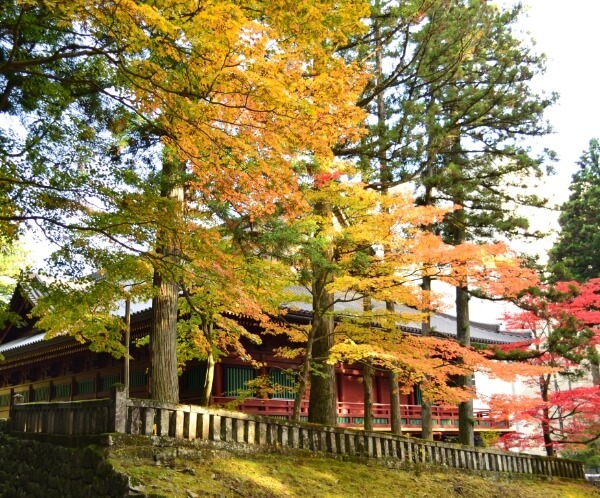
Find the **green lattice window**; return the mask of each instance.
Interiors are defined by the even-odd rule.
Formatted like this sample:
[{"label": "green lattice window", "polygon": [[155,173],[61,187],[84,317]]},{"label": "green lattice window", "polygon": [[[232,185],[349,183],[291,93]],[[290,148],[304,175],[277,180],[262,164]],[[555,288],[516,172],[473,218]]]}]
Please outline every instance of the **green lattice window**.
[{"label": "green lattice window", "polygon": [[269,374],[270,382],[274,389],[274,392],[271,397],[277,399],[294,399],[296,391],[295,380],[294,376],[291,374],[278,369],[271,369]]},{"label": "green lattice window", "polygon": [[379,418],[375,417],[373,420],[373,424],[387,425],[388,423],[388,419],[386,418]]},{"label": "green lattice window", "polygon": [[414,392],[415,404],[417,405],[421,405],[422,403],[422,392],[419,385],[417,383],[414,387]]},{"label": "green lattice window", "polygon": [[63,398],[70,397],[71,393],[71,383],[67,383],[65,384],[55,385],[54,388],[54,397],[57,398]]},{"label": "green lattice window", "polygon": [[145,386],[147,382],[147,375],[145,371],[133,371],[135,372],[130,372],[129,379],[129,386],[133,388],[134,387]]},{"label": "green lattice window", "polygon": [[182,374],[182,385],[184,390],[195,390],[202,389],[204,385],[206,376],[206,366],[195,366],[186,369]]},{"label": "green lattice window", "polygon": [[228,396],[237,397],[248,392],[248,382],[255,379],[256,373],[253,369],[246,367],[227,366],[225,369],[225,395]]},{"label": "green lattice window", "polygon": [[337,423],[340,424],[349,424],[350,422],[350,418],[348,417],[337,417]]},{"label": "green lattice window", "polygon": [[102,391],[109,391],[111,387],[115,384],[121,383],[120,382],[120,375],[118,374],[115,374],[107,376],[101,378],[101,381]]},{"label": "green lattice window", "polygon": [[10,406],[10,394],[6,394],[4,395],[0,395],[0,407],[9,406]]},{"label": "green lattice window", "polygon": [[37,388],[33,388],[33,401],[37,402],[42,401],[49,401],[50,393],[50,388],[48,387],[41,387]]},{"label": "green lattice window", "polygon": [[95,383],[96,385],[95,379],[87,379],[89,380],[78,381],[77,384],[77,395],[85,395],[95,393]]}]

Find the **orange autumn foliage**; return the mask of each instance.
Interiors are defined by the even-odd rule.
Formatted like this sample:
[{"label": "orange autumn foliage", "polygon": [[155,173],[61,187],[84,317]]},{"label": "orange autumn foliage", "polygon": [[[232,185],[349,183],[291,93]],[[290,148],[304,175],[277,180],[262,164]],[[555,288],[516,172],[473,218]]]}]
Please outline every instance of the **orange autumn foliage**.
[{"label": "orange autumn foliage", "polygon": [[[341,141],[358,138],[363,114],[353,103],[366,82],[366,73],[334,55],[335,48],[346,41],[349,34],[363,29],[359,18],[366,13],[367,5],[362,2],[307,2],[295,3],[282,0],[274,2],[252,1],[239,3],[230,1],[203,2],[190,23],[181,18],[181,11],[193,11],[196,2],[163,1],[155,8],[129,1],[122,15],[135,15],[146,28],[136,30],[136,36],[146,49],[159,54],[157,58],[132,58],[127,70],[133,84],[134,103],[142,115],[150,117],[158,128],[164,130],[163,140],[177,151],[179,156],[190,164],[194,173],[190,186],[209,200],[213,199],[230,204],[238,212],[261,213],[273,211],[273,201],[298,201],[296,179],[291,168],[292,162],[299,153],[309,153],[319,157],[331,157],[330,146]],[[166,52],[162,42],[165,38],[175,41]],[[116,22],[115,36],[126,26]]]},{"label": "orange autumn foliage", "polygon": [[[507,380],[512,380],[523,371],[520,365],[495,362],[485,353],[461,346],[451,339],[413,335],[399,330],[398,325],[419,323],[427,314],[440,307],[435,294],[423,292],[419,285],[423,269],[450,278],[458,278],[448,270],[457,262],[464,263],[472,278],[484,274],[483,264],[491,269],[485,276],[490,277],[493,271],[498,280],[508,272],[509,265],[506,248],[501,245],[487,247],[465,244],[457,248],[444,244],[440,237],[423,228],[440,220],[448,210],[430,206],[415,206],[412,196],[402,192],[395,192],[385,197],[365,188],[361,182],[341,181],[338,167],[332,172],[319,172],[318,188],[307,193],[311,202],[330,202],[333,220],[318,219],[320,241],[318,249],[328,248],[335,257],[327,264],[334,277],[325,290],[335,296],[337,323],[335,330],[336,344],[332,347],[328,361],[353,363],[369,361],[374,367],[398,371],[403,386],[409,391],[415,383],[421,383],[425,398],[435,403],[452,404],[472,398],[475,394],[471,389],[453,386],[452,377],[478,371]],[[361,309],[363,295],[378,303],[371,309]],[[392,311],[381,304],[388,301],[405,305]],[[311,270],[299,268],[299,274]],[[533,368],[532,373],[539,373],[541,369]],[[518,279],[518,271],[512,273]],[[480,277],[482,286],[486,281]]]},{"label": "orange autumn foliage", "polygon": [[[103,1],[73,0],[66,2],[20,0],[20,5],[45,3],[59,26],[81,32],[91,45],[80,55],[107,58],[111,87],[103,93],[116,104],[137,115],[137,125],[161,139],[193,172],[189,185],[208,199],[228,203],[237,211],[255,213],[273,212],[273,201],[301,202],[291,164],[298,154],[312,154],[316,157],[330,157],[332,144],[356,139],[362,132],[363,112],[354,105],[368,78],[366,70],[336,55],[336,50],[352,36],[365,30],[362,20],[369,14],[367,1],[306,0],[301,2],[254,0],[237,1],[227,0],[164,0],[149,2],[138,0]],[[120,132],[129,124],[115,121],[109,125],[110,131]]]},{"label": "orange autumn foliage", "polygon": [[493,298],[502,298],[509,299],[514,297],[521,291],[536,284],[540,281],[535,271],[524,266],[524,261],[520,258],[504,243],[491,243],[487,244],[467,243],[456,245],[445,244],[439,238],[431,237],[431,243],[423,261],[426,274],[455,286],[467,284],[471,289],[476,289],[486,296]]}]

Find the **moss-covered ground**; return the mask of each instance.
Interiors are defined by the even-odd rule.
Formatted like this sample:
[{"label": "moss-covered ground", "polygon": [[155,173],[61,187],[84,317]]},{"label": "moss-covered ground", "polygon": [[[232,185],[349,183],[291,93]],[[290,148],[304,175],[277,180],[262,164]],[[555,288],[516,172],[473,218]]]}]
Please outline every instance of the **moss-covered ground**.
[{"label": "moss-covered ground", "polygon": [[428,497],[453,498],[600,498],[600,489],[587,483],[556,479],[539,480],[501,476],[478,476],[437,468],[430,469],[423,467],[406,470],[390,469],[374,461],[360,462],[343,461],[302,453],[281,455],[274,453],[243,455],[222,451],[203,451],[201,457],[177,458],[163,458],[159,455],[143,455],[134,448],[123,447],[111,450],[109,458],[116,470],[128,474],[140,492],[149,496],[182,497],[242,497],[265,498],[269,497],[340,498],[366,497],[379,498],[393,497],[404,498]]}]

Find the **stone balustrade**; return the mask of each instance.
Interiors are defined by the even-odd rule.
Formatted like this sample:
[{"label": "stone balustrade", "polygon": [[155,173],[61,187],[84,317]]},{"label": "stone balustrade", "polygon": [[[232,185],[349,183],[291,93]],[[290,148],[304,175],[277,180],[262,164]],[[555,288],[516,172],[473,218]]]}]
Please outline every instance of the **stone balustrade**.
[{"label": "stone balustrade", "polygon": [[302,449],[330,454],[395,460],[416,464],[430,464],[471,470],[584,479],[583,463],[577,461],[508,452],[492,449],[468,447],[382,433],[332,427],[326,427],[198,406],[156,402],[152,400],[128,399],[122,386],[113,386],[111,399],[70,402],[31,403],[12,406],[11,424],[13,433],[26,432],[81,436],[114,432],[128,434],[164,436],[192,441],[196,439],[252,445]]}]

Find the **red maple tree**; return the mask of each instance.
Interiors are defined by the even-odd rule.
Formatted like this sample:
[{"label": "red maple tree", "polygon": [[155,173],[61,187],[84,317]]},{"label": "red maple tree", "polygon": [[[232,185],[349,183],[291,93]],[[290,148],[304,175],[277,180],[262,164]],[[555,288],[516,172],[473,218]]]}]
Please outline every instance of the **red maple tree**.
[{"label": "red maple tree", "polygon": [[532,330],[533,340],[498,347],[495,352],[498,359],[523,362],[555,368],[555,372],[543,374],[529,379],[528,384],[535,388],[530,396],[494,396],[491,401],[493,411],[504,416],[508,415],[529,430],[507,435],[502,438],[502,443],[509,447],[525,448],[543,445],[548,455],[553,456],[566,445],[584,444],[600,438],[600,385],[574,386],[586,373],[591,363],[597,362],[600,337],[600,279],[593,279],[584,284],[573,282],[560,282],[554,285],[533,288],[514,301],[522,310],[505,317],[508,327]]}]

